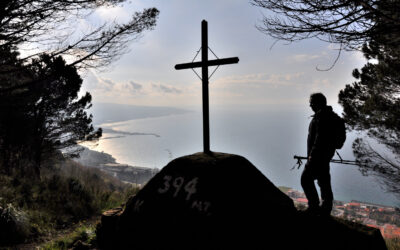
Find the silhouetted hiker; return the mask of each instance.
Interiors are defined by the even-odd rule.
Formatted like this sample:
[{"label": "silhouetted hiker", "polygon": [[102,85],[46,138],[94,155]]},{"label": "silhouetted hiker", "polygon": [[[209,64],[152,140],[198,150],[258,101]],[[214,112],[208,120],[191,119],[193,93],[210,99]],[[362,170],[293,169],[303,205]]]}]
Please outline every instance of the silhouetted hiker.
[{"label": "silhouetted hiker", "polygon": [[[308,207],[307,211],[314,214],[329,215],[332,209],[333,195],[331,186],[330,167],[329,163],[335,153],[334,130],[333,125],[335,124],[334,119],[336,115],[333,111],[331,106],[327,106],[327,102],[325,96],[321,93],[315,93],[310,95],[310,107],[315,113],[311,122],[310,121],[307,143],[307,155],[308,159],[301,177],[301,184],[308,200]],[[314,181],[317,180],[321,191],[322,204],[320,207],[320,202]]]}]

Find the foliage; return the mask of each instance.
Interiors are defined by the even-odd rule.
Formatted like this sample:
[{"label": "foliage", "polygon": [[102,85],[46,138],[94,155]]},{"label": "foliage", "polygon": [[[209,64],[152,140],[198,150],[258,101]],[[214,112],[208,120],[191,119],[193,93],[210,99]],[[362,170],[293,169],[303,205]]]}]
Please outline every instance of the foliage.
[{"label": "foliage", "polygon": [[50,234],[54,231],[66,228],[77,222],[100,215],[104,211],[117,206],[121,206],[125,202],[129,196],[136,193],[138,189],[122,182],[97,169],[84,167],[70,160],[60,161],[54,165],[52,169],[45,169],[42,173],[42,178],[39,180],[28,178],[22,178],[18,175],[12,176],[0,175],[0,207],[6,207],[11,206],[24,214],[29,222],[29,234],[28,238],[35,238]]},{"label": "foliage", "polygon": [[[34,131],[39,133],[36,146],[44,145],[45,149],[52,150],[62,149],[67,150],[73,147],[80,141],[89,141],[98,138],[101,134],[101,130],[95,131],[91,124],[92,120],[92,116],[87,114],[85,110],[91,107],[91,96],[88,92],[79,99],[78,95],[82,82],[82,80],[73,66],[68,66],[64,60],[60,57],[52,58],[47,55],[43,55],[38,61],[33,68],[36,78],[42,81],[36,88],[34,92],[37,97],[33,111],[35,120],[38,124]],[[67,151],[67,155],[76,156],[75,152]]]},{"label": "foliage", "polygon": [[[101,136],[101,130],[94,130],[91,117],[85,112],[91,105],[91,95],[87,93],[79,98],[78,95],[82,82],[77,72],[81,69],[105,67],[125,52],[129,42],[140,38],[144,31],[150,30],[155,26],[159,11],[153,8],[134,13],[130,21],[124,24],[114,22],[91,26],[84,31],[80,27],[79,23],[88,18],[97,8],[115,6],[125,1],[121,0],[70,0],[66,1],[56,0],[10,0],[0,2],[0,164],[4,173],[11,174],[15,169],[24,170],[19,172],[39,178],[42,160],[52,156],[62,149],[64,154],[73,157],[78,154],[77,142],[96,140]],[[19,54],[19,50],[25,50],[24,58]],[[29,54],[33,48],[39,53]]]},{"label": "foliage", "polygon": [[[358,80],[347,86],[339,93],[339,103],[343,106],[344,112],[344,116],[349,126],[353,129],[367,132],[368,137],[373,139],[373,143],[377,142],[384,147],[371,146],[370,141],[360,138],[356,139],[353,144],[353,150],[356,158],[361,164],[361,169],[364,174],[372,174],[378,176],[388,191],[400,194],[400,108],[400,43],[393,45],[388,45],[380,42],[383,40],[391,39],[392,33],[387,36],[378,37],[369,43],[364,45],[363,51],[366,58],[375,60],[364,65],[360,70],[356,68],[353,72],[353,76]],[[398,8],[400,8],[400,1],[397,0]],[[380,29],[380,25],[377,25],[376,29]]]},{"label": "foliage", "polygon": [[[77,67],[96,67],[105,66],[123,52],[125,46],[129,40],[138,38],[143,31],[154,26],[158,13],[157,9],[148,9],[140,13],[136,13],[128,24],[107,27],[105,24],[67,45],[57,42],[57,49],[46,51],[22,60],[16,51],[21,46],[27,43],[52,43],[58,39],[55,31],[60,28],[61,23],[70,22],[69,16],[79,17],[89,9],[93,9],[100,6],[117,4],[122,1],[90,0],[81,1],[13,0],[0,2],[0,70],[0,163],[5,173],[10,174],[14,169],[24,170],[25,174],[39,177],[42,160],[56,153],[58,149],[63,149],[65,154],[73,157],[77,155],[78,151],[76,144],[81,141],[96,140],[101,136],[101,128],[95,131],[91,123],[93,118],[87,114],[85,110],[91,107],[91,95],[87,93],[81,97],[77,97],[82,81],[77,72]],[[67,64],[61,56],[69,55],[75,58],[71,63]]]},{"label": "foliage", "polygon": [[[0,113],[4,115],[0,116],[0,139],[1,148],[0,155],[6,173],[10,173],[10,168],[18,168],[21,164],[27,173],[38,177],[43,158],[53,155],[60,149],[64,150],[65,155],[75,157],[79,148],[75,146],[81,141],[90,141],[98,139],[101,135],[101,129],[94,130],[92,124],[92,117],[86,113],[86,109],[91,107],[91,95],[87,93],[81,97],[77,97],[82,81],[74,66],[70,66],[60,57],[51,57],[45,54],[34,60],[31,66],[22,66],[15,58],[7,64],[25,73],[25,79],[36,84],[7,93],[0,93]],[[14,79],[10,79],[9,73],[0,74],[1,79],[9,80],[11,85],[15,85]],[[5,51],[8,55],[12,55],[12,51]],[[35,172],[29,171],[31,168]]]},{"label": "foliage", "polygon": [[92,246],[96,244],[95,226],[93,225],[88,225],[90,226],[86,226],[78,227],[77,229],[70,233],[58,239],[52,241],[40,247],[44,250],[50,249],[48,250],[58,250],[58,249],[62,250],[64,249],[79,248],[79,246],[85,246],[88,250]]},{"label": "foliage", "polygon": [[[101,129],[95,130],[92,125],[92,117],[85,112],[91,105],[91,97],[89,92],[82,96],[78,96],[82,81],[78,73],[79,69],[98,68],[105,67],[125,52],[130,41],[139,39],[144,31],[154,28],[159,12],[156,8],[150,8],[133,14],[131,20],[123,24],[115,22],[89,26],[84,32],[78,24],[91,15],[99,7],[116,6],[125,0],[8,0],[0,2],[0,194],[2,206],[9,204],[25,212],[30,221],[32,237],[45,234],[55,228],[62,228],[69,224],[100,213],[104,209],[118,205],[137,190],[121,183],[97,170],[87,170],[63,157],[77,156],[76,145],[82,141],[97,140],[101,135]],[[22,50],[28,53],[22,56],[17,52]]]},{"label": "foliage", "polygon": [[[336,0],[320,0],[316,1],[302,0],[289,1],[271,0],[251,0],[252,4],[275,14],[264,16],[263,25],[258,26],[259,30],[278,40],[290,41],[289,42],[312,38],[316,38],[327,42],[340,44],[343,49],[357,50],[364,44],[370,41],[371,36],[379,37],[387,35],[389,30],[393,39],[386,40],[387,43],[394,44],[399,42],[399,31],[400,20],[397,12],[398,6],[398,0],[352,0],[348,1]],[[385,29],[376,29],[376,23],[385,23]]]},{"label": "foliage", "polygon": [[90,15],[98,8],[120,5],[125,0],[8,0],[0,2],[0,48],[9,46],[30,48],[39,46],[41,52],[27,56],[21,60],[26,61],[32,58],[40,57],[43,53],[48,54],[52,57],[61,56],[68,56],[72,58],[71,65],[75,65],[79,68],[97,68],[101,66],[106,66],[121,55],[130,41],[140,38],[143,31],[152,29],[155,25],[159,11],[154,8],[146,9],[141,12],[134,13],[129,21],[124,24],[114,23],[103,23],[84,29],[81,24],[85,20],[89,19]]},{"label": "foliage", "polygon": [[21,241],[29,235],[29,231],[27,219],[26,214],[21,211],[17,210],[12,204],[8,204],[4,206],[0,206],[0,231],[2,232],[0,235],[0,243],[9,243]]}]

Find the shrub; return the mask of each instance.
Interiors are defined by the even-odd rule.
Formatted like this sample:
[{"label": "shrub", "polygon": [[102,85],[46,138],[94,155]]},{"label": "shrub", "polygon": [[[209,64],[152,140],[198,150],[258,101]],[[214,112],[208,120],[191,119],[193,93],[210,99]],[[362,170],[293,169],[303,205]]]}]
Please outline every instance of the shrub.
[{"label": "shrub", "polygon": [[8,204],[8,205],[4,207],[0,207],[0,232],[2,232],[0,235],[0,243],[4,244],[8,244],[22,241],[28,237],[30,233],[30,228],[27,217],[25,213],[15,208],[12,204]]},{"label": "shrub", "polygon": [[[13,234],[15,238],[9,237],[5,234],[1,234],[0,238],[9,239],[15,242],[50,234],[55,230],[68,227],[72,224],[93,216],[98,216],[105,210],[122,205],[130,195],[136,193],[138,189],[122,182],[97,169],[84,167],[74,162],[67,160],[53,165],[49,168],[43,169],[41,179],[31,179],[22,175],[17,173],[13,176],[8,176],[0,175],[0,232],[4,231],[2,226],[8,228],[6,232],[21,232]],[[13,227],[16,229],[9,229]]]}]

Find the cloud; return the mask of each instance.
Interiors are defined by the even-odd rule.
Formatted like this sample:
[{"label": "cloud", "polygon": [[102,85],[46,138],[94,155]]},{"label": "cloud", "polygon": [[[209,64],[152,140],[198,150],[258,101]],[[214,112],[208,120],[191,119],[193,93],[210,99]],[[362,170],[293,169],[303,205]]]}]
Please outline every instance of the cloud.
[{"label": "cloud", "polygon": [[169,86],[162,84],[155,84],[153,82],[152,86],[152,89],[158,92],[170,94],[181,94],[182,92],[183,91],[179,89],[171,86]]},{"label": "cloud", "polygon": [[85,90],[91,92],[94,97],[104,100],[105,99],[110,102],[123,102],[129,100],[136,99],[134,100],[149,98],[149,99],[156,98],[160,99],[160,96],[174,98],[178,96],[182,97],[182,93],[190,94],[191,87],[184,89],[159,82],[153,82],[139,83],[133,80],[123,81],[117,81],[99,76],[93,72],[89,72],[84,79],[84,86]]},{"label": "cloud", "polygon": [[106,91],[110,91],[112,88],[114,84],[111,80],[103,79],[99,77],[94,73],[90,71],[89,70],[84,78],[84,87],[89,91],[100,91],[98,90]]},{"label": "cloud", "polygon": [[144,87],[140,84],[136,83],[132,81],[129,81],[129,83],[135,91],[139,91]]},{"label": "cloud", "polygon": [[118,82],[114,83],[114,85],[112,91],[117,93],[124,94],[135,94],[140,93],[142,89],[142,85],[130,81],[128,82]]},{"label": "cloud", "polygon": [[302,62],[306,62],[314,60],[320,58],[324,56],[323,54],[316,55],[306,54],[296,54],[290,57],[289,58],[290,61],[293,61],[298,63]]},{"label": "cloud", "polygon": [[100,79],[98,80],[99,84],[98,88],[108,91],[112,91],[116,84],[113,81],[109,79]]},{"label": "cloud", "polygon": [[246,87],[260,87],[268,85],[272,86],[293,85],[298,83],[305,75],[302,71],[297,73],[287,74],[271,74],[263,73],[255,74],[239,75],[226,77],[217,79],[215,82],[221,86],[229,84],[243,85]]},{"label": "cloud", "polygon": [[135,94],[142,93],[143,89],[143,85],[142,85],[131,80],[127,82],[125,81],[118,82],[110,79],[104,78],[98,76],[92,72],[88,72],[90,73],[84,78],[85,87],[88,91],[98,93],[118,96],[123,95],[125,96]]},{"label": "cloud", "polygon": [[103,7],[99,7],[95,12],[96,15],[101,19],[105,21],[120,21],[125,22],[129,20],[130,18],[130,16],[128,12],[121,6],[113,6],[109,7],[101,6]]},{"label": "cloud", "polygon": [[311,88],[314,92],[320,91],[322,92],[327,89],[334,87],[334,84],[330,81],[332,80],[325,78],[323,79],[319,78],[315,78],[312,83]]}]

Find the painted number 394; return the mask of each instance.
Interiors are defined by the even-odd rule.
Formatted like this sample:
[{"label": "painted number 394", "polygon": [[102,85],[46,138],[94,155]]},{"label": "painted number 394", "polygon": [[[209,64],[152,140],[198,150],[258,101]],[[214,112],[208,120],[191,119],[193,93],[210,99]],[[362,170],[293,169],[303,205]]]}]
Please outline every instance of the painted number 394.
[{"label": "painted number 394", "polygon": [[177,197],[179,193],[180,193],[184,192],[186,196],[185,200],[190,200],[191,196],[197,192],[197,191],[196,187],[198,182],[198,178],[196,177],[185,183],[185,181],[184,177],[177,177],[173,178],[172,176],[168,175],[167,175],[163,177],[164,183],[163,181],[163,186],[158,189],[159,194],[163,194],[171,190],[172,190],[173,194],[173,197]]}]

